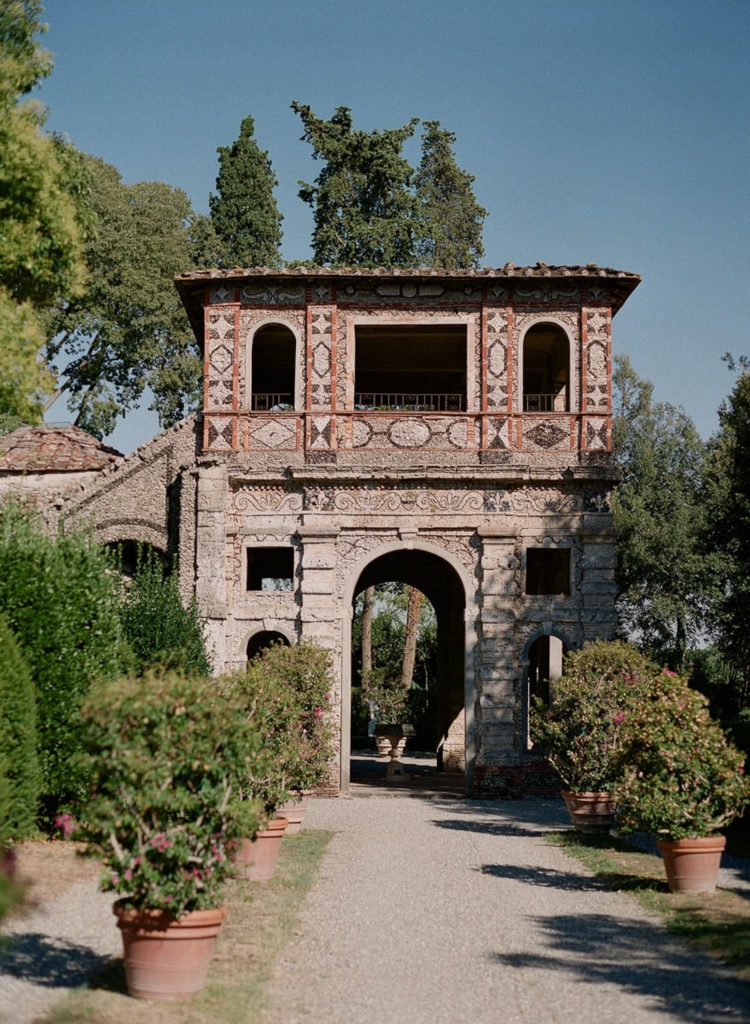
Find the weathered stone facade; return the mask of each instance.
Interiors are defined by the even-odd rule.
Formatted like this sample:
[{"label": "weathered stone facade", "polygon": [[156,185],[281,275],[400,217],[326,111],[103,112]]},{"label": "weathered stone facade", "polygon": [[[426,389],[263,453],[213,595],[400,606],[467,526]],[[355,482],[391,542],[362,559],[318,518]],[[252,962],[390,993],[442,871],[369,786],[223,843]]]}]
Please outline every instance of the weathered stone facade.
[{"label": "weathered stone facade", "polygon": [[197,272],[178,277],[177,285],[205,354],[204,413],[157,437],[68,502],[68,511],[91,516],[102,540],[140,539],[178,555],[184,594],[195,592],[209,626],[217,670],[241,667],[258,638],[271,634],[316,641],[332,650],[337,673],[333,708],[340,726],[339,756],[332,775],[333,788],[348,789],[352,608],[355,595],[369,585],[396,579],[419,587],[435,606],[439,633],[438,748],[442,767],[466,772],[467,791],[477,795],[514,794],[542,786],[544,773],[527,740],[529,690],[549,684],[562,651],[614,631],[614,547],[609,497],[615,474],[611,454],[611,319],[640,280],[636,275],[593,267],[537,267],[464,272],[332,270]]}]

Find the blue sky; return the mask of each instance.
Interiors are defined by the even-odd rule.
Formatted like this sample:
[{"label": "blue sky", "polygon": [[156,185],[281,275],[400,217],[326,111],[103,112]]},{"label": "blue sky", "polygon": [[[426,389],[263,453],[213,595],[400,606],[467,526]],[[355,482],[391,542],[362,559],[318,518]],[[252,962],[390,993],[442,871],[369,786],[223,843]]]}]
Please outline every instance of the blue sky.
[{"label": "blue sky", "polygon": [[[48,129],[65,132],[79,148],[117,166],[125,181],[160,180],[185,189],[197,211],[206,212],[218,169],[216,147],[232,143],[246,114],[255,117],[257,141],[268,152],[279,181],[276,197],[284,218],[283,255],[290,259],[308,257],[313,217],[297,196],[298,179],[312,181],[318,170],[290,104],[295,99],[325,118],[341,105],[351,108],[357,128],[396,128],[413,116],[437,120],[456,133],[458,164],[476,176],[475,193],[490,214],[485,224],[485,265],[595,263],[641,274],[644,280],[614,321],[614,351],[629,354],[637,373],[654,381],[657,399],[683,406],[706,437],[716,428],[716,411],[734,381],[720,358],[725,351],[748,354],[750,108],[750,0],[354,0],[220,0],[45,0],[46,45],[54,55],[55,68],[38,95],[49,107]],[[158,429],[151,414],[133,414],[110,440],[125,452],[146,440]],[[409,155],[418,161],[418,139]]]}]

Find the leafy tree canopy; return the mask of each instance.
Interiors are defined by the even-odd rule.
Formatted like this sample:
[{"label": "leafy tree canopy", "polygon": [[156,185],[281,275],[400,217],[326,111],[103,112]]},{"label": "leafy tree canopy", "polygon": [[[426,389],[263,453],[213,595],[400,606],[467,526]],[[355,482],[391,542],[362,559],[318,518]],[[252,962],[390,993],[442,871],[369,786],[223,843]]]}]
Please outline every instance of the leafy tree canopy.
[{"label": "leafy tree canopy", "polygon": [[210,196],[209,203],[212,224],[219,242],[217,266],[232,267],[278,266],[280,262],[281,218],[273,192],[278,183],[266,151],[261,151],[254,137],[254,119],[249,116],[242,120],[239,138],[229,147],[218,147],[220,171],[216,181],[217,193]]},{"label": "leafy tree canopy", "polygon": [[706,549],[716,568],[711,620],[716,633],[717,646],[729,671],[729,681],[736,694],[738,710],[750,704],[750,571],[750,361],[743,358],[736,364],[728,357],[729,367],[739,371],[733,390],[719,410],[719,429],[709,443],[704,495],[707,512]]},{"label": "leafy tree canopy", "polygon": [[85,256],[90,278],[81,296],[67,296],[56,303],[45,318],[47,360],[60,376],[59,386],[50,403],[65,392],[77,425],[99,437],[111,432],[118,417],[138,404],[148,386],[153,395],[152,406],[164,427],[177,421],[197,402],[201,372],[196,342],[172,282],[173,277],[194,265],[194,244],[190,229],[195,217],[185,192],[160,182],[123,183],[115,167],[68,147],[67,160],[83,164],[91,185],[84,197],[93,225],[86,242]]},{"label": "leafy tree canopy", "polygon": [[612,503],[618,536],[617,559],[618,607],[620,628],[624,635],[635,638],[657,658],[681,667],[688,649],[696,643],[704,621],[709,571],[700,546],[705,517],[700,495],[705,446],[686,412],[669,404],[653,402],[653,384],[637,376],[626,357],[618,357],[613,379],[615,398],[613,441],[616,457],[623,476]]},{"label": "leafy tree canopy", "polygon": [[369,132],[354,129],[350,108],[339,106],[330,121],[316,117],[309,106],[294,101],[291,105],[302,121],[304,128],[303,140],[312,144],[314,158],[323,161],[324,165],[313,184],[300,182],[299,197],[313,208],[314,215],[313,248],[315,261],[320,264],[376,266],[409,266],[415,263],[416,203],[411,187],[413,170],[402,154],[403,143],[413,135],[418,120],[413,118],[401,128]]},{"label": "leafy tree canopy", "polygon": [[42,5],[32,0],[12,0],[0,6],[0,228],[0,413],[32,420],[40,419],[42,393],[50,390],[53,381],[37,358],[41,340],[41,330],[37,317],[38,310],[63,294],[74,295],[82,288],[85,272],[82,256],[81,223],[68,176],[68,168],[54,140],[42,133],[44,110],[38,103],[22,99],[51,69],[50,55],[41,49],[36,38],[44,30],[39,21]]}]

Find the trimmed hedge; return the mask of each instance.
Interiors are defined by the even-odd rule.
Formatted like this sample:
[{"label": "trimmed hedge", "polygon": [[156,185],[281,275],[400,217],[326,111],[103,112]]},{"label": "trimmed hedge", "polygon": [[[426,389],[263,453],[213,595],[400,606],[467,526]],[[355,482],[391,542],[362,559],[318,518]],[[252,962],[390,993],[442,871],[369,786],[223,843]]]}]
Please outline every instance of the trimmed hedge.
[{"label": "trimmed hedge", "polygon": [[0,850],[8,843],[28,837],[35,832],[40,792],[40,774],[37,753],[36,702],[32,677],[15,637],[4,616],[0,613]]},{"label": "trimmed hedge", "polygon": [[113,570],[106,552],[80,531],[67,531],[50,538],[38,517],[12,501],[0,508],[0,605],[22,649],[36,685],[36,692],[43,805],[48,815],[52,818],[61,804],[86,792],[86,775],[79,757],[79,708],[95,679],[117,679],[127,658],[119,617],[119,573]]}]

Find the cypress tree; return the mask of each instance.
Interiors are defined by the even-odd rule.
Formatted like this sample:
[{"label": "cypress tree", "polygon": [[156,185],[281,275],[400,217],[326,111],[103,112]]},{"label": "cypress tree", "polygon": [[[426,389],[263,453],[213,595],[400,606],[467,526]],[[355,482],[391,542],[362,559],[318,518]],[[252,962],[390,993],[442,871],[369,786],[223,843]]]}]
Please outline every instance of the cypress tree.
[{"label": "cypress tree", "polygon": [[415,177],[415,184],[419,221],[419,240],[417,248],[420,264],[444,268],[459,268],[478,267],[480,258],[485,254],[482,239],[483,222],[488,212],[477,203],[472,187],[475,177],[458,168],[452,148],[456,138],[454,133],[441,128],[439,121],[425,121],[422,139],[422,158]]},{"label": "cypress tree", "polygon": [[254,120],[250,115],[242,120],[239,137],[230,147],[218,147],[220,171],[216,181],[217,193],[209,196],[210,217],[221,246],[220,267],[278,266],[280,262],[281,218],[273,192],[278,183],[266,151],[260,149],[254,137]]}]

